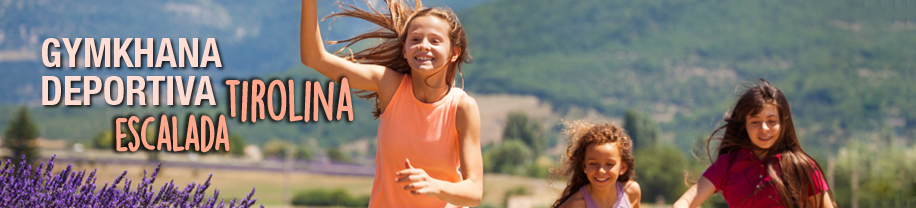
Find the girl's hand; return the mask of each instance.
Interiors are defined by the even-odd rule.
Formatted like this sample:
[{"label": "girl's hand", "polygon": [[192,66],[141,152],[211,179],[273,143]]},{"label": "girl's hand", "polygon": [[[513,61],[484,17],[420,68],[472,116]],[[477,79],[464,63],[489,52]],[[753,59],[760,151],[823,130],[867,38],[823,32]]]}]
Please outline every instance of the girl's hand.
[{"label": "girl's hand", "polygon": [[405,184],[404,189],[409,191],[415,195],[424,195],[436,197],[441,191],[441,181],[431,177],[422,169],[415,168],[410,164],[409,159],[405,159],[405,164],[407,169],[401,170],[396,173],[396,182],[398,183]]}]

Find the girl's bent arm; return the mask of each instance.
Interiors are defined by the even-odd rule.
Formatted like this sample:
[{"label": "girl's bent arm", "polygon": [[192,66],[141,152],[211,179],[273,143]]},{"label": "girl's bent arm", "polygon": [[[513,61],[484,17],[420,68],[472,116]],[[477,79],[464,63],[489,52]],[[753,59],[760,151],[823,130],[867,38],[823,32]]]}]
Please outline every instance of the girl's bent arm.
[{"label": "girl's bent arm", "polygon": [[683,208],[687,207],[692,208],[698,207],[710,196],[715,192],[715,188],[711,181],[704,177],[701,177],[699,181],[684,193],[673,206],[675,208]]},{"label": "girl's bent arm", "polygon": [[376,92],[380,91],[379,83],[382,83],[382,78],[386,71],[385,66],[354,63],[329,53],[325,49],[321,37],[318,25],[317,9],[316,0],[302,0],[302,9],[300,43],[300,57],[303,64],[314,69],[324,75],[333,80],[338,81],[343,77],[347,78],[349,83],[353,88],[367,90]]},{"label": "girl's bent arm", "polygon": [[447,184],[442,191],[437,197],[451,204],[459,206],[478,206],[482,198],[483,176],[483,165],[479,138],[480,124],[479,108],[476,102],[472,97],[465,95],[458,104],[456,123],[459,137],[460,170],[464,180],[460,182]]}]

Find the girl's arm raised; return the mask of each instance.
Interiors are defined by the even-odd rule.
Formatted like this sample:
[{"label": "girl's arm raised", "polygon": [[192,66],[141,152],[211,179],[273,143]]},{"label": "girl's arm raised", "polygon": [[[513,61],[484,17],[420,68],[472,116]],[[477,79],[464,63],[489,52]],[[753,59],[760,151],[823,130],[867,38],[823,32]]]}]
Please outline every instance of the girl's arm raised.
[{"label": "girl's arm raised", "polygon": [[673,208],[683,208],[687,207],[692,208],[698,207],[710,196],[715,192],[715,188],[711,181],[710,181],[705,177],[701,177],[699,181],[689,189],[674,203]]},{"label": "girl's arm raised", "polygon": [[383,75],[389,74],[384,66],[363,64],[354,63],[329,53],[325,49],[321,37],[318,24],[317,9],[316,0],[302,0],[302,8],[300,46],[300,57],[303,64],[314,69],[324,75],[333,80],[338,81],[343,77],[348,78],[349,84],[354,88],[379,92]]}]

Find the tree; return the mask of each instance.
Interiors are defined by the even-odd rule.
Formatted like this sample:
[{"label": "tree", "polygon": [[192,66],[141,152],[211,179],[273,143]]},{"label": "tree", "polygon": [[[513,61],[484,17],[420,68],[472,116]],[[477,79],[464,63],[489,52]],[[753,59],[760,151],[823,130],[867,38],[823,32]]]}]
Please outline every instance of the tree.
[{"label": "tree", "polygon": [[303,144],[298,146],[298,150],[295,153],[295,157],[298,159],[309,160],[313,159],[313,154],[311,148],[308,146]]},{"label": "tree", "polygon": [[230,151],[226,151],[225,153],[230,154],[236,156],[240,156],[244,155],[244,152],[245,142],[241,135],[237,133],[233,133],[229,135],[229,141]]},{"label": "tree", "polygon": [[503,142],[510,140],[518,140],[523,142],[534,153],[533,156],[536,157],[545,149],[546,143],[541,125],[533,119],[530,119],[526,114],[519,112],[512,112],[508,114],[506,128],[505,126],[503,137]]},{"label": "tree", "polygon": [[507,140],[509,141],[504,141],[499,145],[489,149],[484,155],[485,171],[508,174],[522,174],[525,170],[526,165],[532,162],[532,158],[533,152],[526,144],[519,140]]},{"label": "tree", "polygon": [[835,195],[836,203],[841,207],[892,207],[896,204],[912,203],[911,199],[916,198],[916,193],[907,193],[911,190],[916,190],[916,181],[912,177],[916,172],[916,154],[910,153],[916,150],[916,146],[908,148],[899,146],[890,146],[889,142],[878,133],[868,136],[862,136],[869,140],[864,142],[858,141],[849,142],[838,150],[836,161],[835,183],[830,186]]},{"label": "tree", "polygon": [[678,199],[687,188],[684,184],[684,170],[687,170],[688,159],[684,153],[679,149],[673,146],[664,145],[648,147],[636,150],[635,155],[636,161],[635,168],[638,178],[636,179],[640,184],[642,191],[642,201],[647,202],[654,202],[658,196],[663,196],[667,204],[671,203]]},{"label": "tree", "polygon": [[95,136],[91,142],[91,147],[97,149],[101,149],[114,150],[114,139],[113,134],[111,130],[104,130],[102,131],[101,131]]},{"label": "tree", "polygon": [[347,163],[352,163],[352,162],[351,158],[337,147],[333,147],[335,148],[328,148],[326,149],[328,158],[332,161],[336,162]]},{"label": "tree", "polygon": [[263,153],[265,157],[270,158],[278,159],[282,159],[286,158],[287,153],[288,149],[288,146],[293,145],[288,142],[274,138],[269,141],[265,144],[264,143]]},{"label": "tree", "polygon": [[640,149],[642,148],[656,145],[659,132],[659,126],[652,119],[642,115],[632,110],[627,110],[625,114],[625,119],[624,127],[633,141],[634,149]]},{"label": "tree", "polygon": [[[310,146],[302,142],[303,144],[296,145],[294,143],[274,138],[267,142],[263,147],[263,153],[265,157],[277,159],[285,159],[291,145],[295,145],[296,148],[293,153],[296,159],[309,160],[313,159],[313,152]],[[236,144],[232,144],[232,137],[230,134],[230,143],[233,145],[232,152],[235,152],[236,148]],[[243,147],[239,147],[239,151],[243,151]],[[239,135],[239,141],[241,138]]]},{"label": "tree", "polygon": [[37,164],[36,161],[39,153],[37,147],[38,128],[32,121],[26,107],[21,107],[9,123],[4,136],[4,144],[9,149],[12,154],[10,156],[14,165],[18,165],[25,155],[26,164]]}]

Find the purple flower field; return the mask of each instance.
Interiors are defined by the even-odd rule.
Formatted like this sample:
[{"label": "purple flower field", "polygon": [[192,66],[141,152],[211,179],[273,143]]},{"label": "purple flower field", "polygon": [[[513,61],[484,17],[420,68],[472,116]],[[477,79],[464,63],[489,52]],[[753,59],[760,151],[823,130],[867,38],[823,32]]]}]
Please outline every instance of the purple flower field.
[{"label": "purple flower field", "polygon": [[126,171],[111,183],[107,182],[100,188],[95,185],[95,176],[97,169],[86,175],[86,170],[74,171],[71,164],[57,174],[50,173],[54,166],[53,157],[46,164],[42,162],[33,172],[31,166],[26,164],[24,160],[15,168],[8,159],[0,172],[0,207],[199,207],[204,208],[235,207],[246,208],[251,207],[258,200],[253,197],[255,191],[254,187],[246,197],[239,200],[233,198],[228,204],[219,198],[219,190],[214,190],[213,195],[207,197],[205,193],[209,186],[212,173],[203,184],[198,185],[193,182],[182,189],[173,182],[166,183],[156,191],[152,185],[155,181],[161,166],[161,162],[148,179],[145,169],[143,179],[136,184],[136,189],[132,189],[132,180],[128,178],[119,189],[118,185],[125,179]]}]

